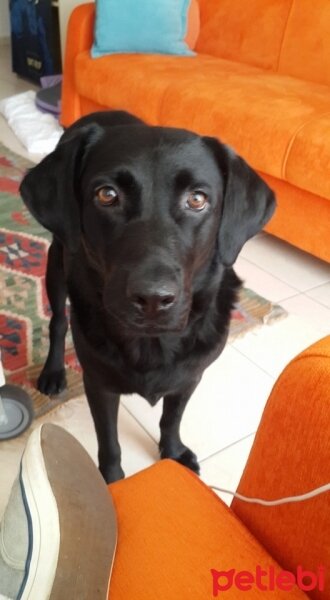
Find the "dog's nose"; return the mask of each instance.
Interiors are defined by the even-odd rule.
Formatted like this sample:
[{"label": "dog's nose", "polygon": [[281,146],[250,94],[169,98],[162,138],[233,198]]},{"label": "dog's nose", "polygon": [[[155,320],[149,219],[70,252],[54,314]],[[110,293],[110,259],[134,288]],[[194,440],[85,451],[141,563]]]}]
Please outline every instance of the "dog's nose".
[{"label": "dog's nose", "polygon": [[169,283],[161,285],[137,286],[129,290],[130,301],[138,311],[146,317],[150,318],[154,318],[171,309],[176,301],[178,291],[175,285],[176,284]]}]

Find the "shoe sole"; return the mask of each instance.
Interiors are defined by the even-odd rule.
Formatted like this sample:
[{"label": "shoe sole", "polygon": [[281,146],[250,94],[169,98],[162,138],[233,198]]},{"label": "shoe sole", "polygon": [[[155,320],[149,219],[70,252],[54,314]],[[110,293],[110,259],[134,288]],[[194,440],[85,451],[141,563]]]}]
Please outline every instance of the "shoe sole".
[{"label": "shoe sole", "polygon": [[44,424],[33,432],[29,439],[22,459],[21,476],[22,495],[28,515],[30,540],[26,575],[17,598],[21,600],[95,600],[108,598],[110,580],[117,540],[117,526],[115,510],[105,483],[92,460],[76,439],[60,427],[50,424]]}]

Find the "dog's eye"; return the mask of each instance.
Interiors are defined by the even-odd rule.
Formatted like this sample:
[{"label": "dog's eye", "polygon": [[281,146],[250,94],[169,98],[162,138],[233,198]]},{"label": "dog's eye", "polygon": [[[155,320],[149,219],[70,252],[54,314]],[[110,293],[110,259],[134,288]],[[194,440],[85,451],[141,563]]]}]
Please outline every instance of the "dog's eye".
[{"label": "dog's eye", "polygon": [[192,210],[196,211],[200,211],[204,209],[206,206],[208,198],[206,194],[204,192],[200,191],[193,191],[188,194],[186,202],[186,206]]},{"label": "dog's eye", "polygon": [[97,190],[97,198],[99,202],[102,206],[110,206],[114,204],[119,200],[119,196],[116,190],[111,186],[105,186]]}]

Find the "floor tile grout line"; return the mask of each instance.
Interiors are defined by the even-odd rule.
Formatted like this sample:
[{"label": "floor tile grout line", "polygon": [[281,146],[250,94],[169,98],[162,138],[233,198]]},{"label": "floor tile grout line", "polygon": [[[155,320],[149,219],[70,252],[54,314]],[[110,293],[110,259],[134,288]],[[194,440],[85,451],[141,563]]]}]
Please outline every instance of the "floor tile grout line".
[{"label": "floor tile grout line", "polygon": [[[299,292],[300,290],[293,285],[288,283],[288,282],[281,279],[276,275],[275,275],[270,271],[264,267],[253,261],[249,258],[249,259],[243,256],[245,255],[241,255],[240,257],[267,274],[270,275],[278,281],[290,287],[294,290]],[[235,269],[235,264],[234,266],[234,271]]]},{"label": "floor tile grout line", "polygon": [[[292,294],[285,296],[279,298],[275,300],[271,300],[268,298],[272,303],[277,304],[283,302],[296,296],[305,293],[300,291],[299,289],[288,283],[284,281],[269,271],[266,270],[250,260],[243,257],[240,257],[245,261],[249,263],[250,265],[259,269],[264,273],[269,275],[278,282],[282,284],[292,288]],[[242,286],[250,289],[254,288],[254,286],[251,287],[248,282],[244,278],[244,274],[238,276],[242,279]],[[327,284],[329,282],[325,282],[319,286],[314,287],[320,287]],[[268,293],[264,292],[259,295],[262,295],[266,297]],[[307,291],[314,289],[315,288],[309,288]],[[235,265],[234,268],[235,271]]]},{"label": "floor tile grout line", "polygon": [[[320,287],[325,284],[330,283],[330,279],[323,282],[316,286],[302,290],[300,290],[294,285],[280,278],[271,271],[267,269],[263,266],[261,266],[257,263],[247,258],[242,255],[241,258],[248,262],[252,265],[256,267],[265,273],[272,276],[273,278],[282,283],[290,287],[299,293],[305,293],[315,287]],[[275,236],[274,239],[278,239]],[[234,271],[235,269],[235,264],[234,266]]]},{"label": "floor tile grout line", "polygon": [[229,449],[233,447],[243,441],[256,434],[255,430],[236,441],[231,443],[219,450],[214,452],[208,456],[204,458],[199,460],[199,463],[202,465],[208,460]]},{"label": "floor tile grout line", "polygon": [[[256,430],[250,433],[235,441],[205,457],[197,460],[201,466],[208,460],[223,452],[256,434]],[[141,423],[137,418],[126,406],[122,404],[123,407],[127,412],[142,429],[155,444],[158,448],[158,443],[153,437],[150,433]]]},{"label": "floor tile grout line", "polygon": [[[269,275],[278,282],[290,287],[294,290],[302,293],[306,293],[309,291],[319,288],[328,284],[330,284],[330,276],[328,280],[321,283],[306,289],[302,291],[298,288],[293,285],[288,283],[282,279],[277,275],[275,275],[264,267],[253,261],[249,258],[242,255],[238,255],[240,259],[246,261],[250,265],[259,269],[264,273]],[[243,284],[247,283],[243,279]],[[233,268],[235,268],[235,264]]]},{"label": "floor tile grout line", "polygon": [[[235,441],[220,449],[216,451],[210,455],[204,458],[199,460],[200,464],[212,457],[226,450],[231,447],[232,447],[250,437],[254,435],[255,435],[256,431],[254,431],[250,433]],[[135,415],[122,403],[121,405],[145,432],[152,441],[158,446],[158,443],[153,437],[150,433],[141,423]]]},{"label": "floor tile grout line", "polygon": [[310,288],[310,289],[304,292],[301,292],[297,294],[293,294],[295,295],[291,297],[291,296],[285,299],[281,300],[281,302],[291,298],[294,297],[301,296],[305,296],[307,299],[312,300],[318,304],[322,304],[321,302],[315,299],[308,296],[308,292],[312,291],[316,288]]},{"label": "floor tile grout line", "polygon": [[291,299],[304,294],[303,292],[299,292],[297,293],[293,293],[293,294],[282,298],[278,300],[275,300],[277,301],[272,303],[276,304],[281,304]]},{"label": "floor tile grout line", "polygon": [[[250,265],[255,267],[259,269],[265,273],[271,276],[279,282],[286,285],[294,290],[300,290],[294,286],[281,279],[276,275],[275,275],[270,271],[269,271],[262,266],[253,261],[249,258],[247,258],[243,255],[239,255],[239,258],[249,263]],[[235,263],[233,267],[235,271]]]},{"label": "floor tile grout line", "polygon": [[[319,306],[319,307],[328,310],[326,311],[330,311],[330,307],[326,305],[314,298],[310,296],[309,296],[307,292],[302,292],[286,299],[287,300],[282,300],[280,301],[281,305],[288,301],[292,300],[295,298],[302,297],[302,296],[307,300],[313,302]],[[304,318],[310,322],[311,322],[311,318],[306,316]],[[288,316],[293,315],[296,313],[291,313],[287,311],[288,312]],[[314,324],[315,327],[320,328],[316,326],[318,324]],[[286,310],[285,305],[284,308]],[[310,288],[313,289],[315,288]]]},{"label": "floor tile grout line", "polygon": [[120,402],[121,407],[125,409],[128,413],[136,422],[143,430],[148,436],[156,445],[158,448],[158,444],[159,442],[153,438],[152,434],[148,431],[133,413],[125,406],[123,402]]},{"label": "floor tile grout line", "polygon": [[316,299],[312,296],[311,297],[310,292],[314,292],[313,291],[323,287],[323,286],[328,285],[330,286],[330,279],[329,282],[324,283],[326,284],[321,284],[320,286],[316,286],[312,288],[311,288],[306,292],[306,296],[310,299],[320,304],[321,306],[326,308],[330,310],[330,304],[327,304],[321,301]]},{"label": "floor tile grout line", "polygon": [[[273,385],[278,377],[269,372],[264,368],[257,363],[249,356],[239,349],[234,345],[233,346],[233,347],[239,354],[245,358],[252,364],[269,377],[273,380]],[[248,332],[247,335],[250,333],[252,334],[254,332]],[[269,326],[273,328],[274,325]]]}]

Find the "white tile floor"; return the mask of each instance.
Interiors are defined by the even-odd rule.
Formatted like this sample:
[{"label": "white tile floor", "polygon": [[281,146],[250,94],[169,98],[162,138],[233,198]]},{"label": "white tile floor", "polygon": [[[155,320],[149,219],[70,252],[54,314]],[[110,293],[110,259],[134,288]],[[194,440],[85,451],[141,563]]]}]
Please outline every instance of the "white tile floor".
[{"label": "white tile floor", "polygon": [[[266,326],[245,336],[227,347],[221,357],[209,368],[187,408],[182,425],[182,437],[197,453],[201,461],[203,479],[208,483],[235,490],[245,464],[266,401],[275,379],[289,360],[306,347],[330,332],[330,265],[316,259],[266,234],[260,234],[245,246],[237,262],[237,272],[252,289],[286,308],[289,314],[286,319],[271,326]],[[127,476],[153,463],[158,459],[157,444],[161,406],[151,407],[137,395],[122,399],[119,421],[119,431],[123,454],[123,465]],[[96,460],[96,440],[90,415],[85,398],[81,397],[66,404],[44,418],[44,423],[49,421],[62,425],[76,436]],[[0,443],[0,515],[6,502],[28,433],[15,440]],[[33,88],[30,84],[19,79],[11,73],[8,50],[0,46],[0,99]],[[0,141],[16,152],[27,155],[13,135],[4,120],[0,116]],[[223,494],[224,499],[230,503],[230,498]]]}]

